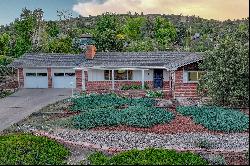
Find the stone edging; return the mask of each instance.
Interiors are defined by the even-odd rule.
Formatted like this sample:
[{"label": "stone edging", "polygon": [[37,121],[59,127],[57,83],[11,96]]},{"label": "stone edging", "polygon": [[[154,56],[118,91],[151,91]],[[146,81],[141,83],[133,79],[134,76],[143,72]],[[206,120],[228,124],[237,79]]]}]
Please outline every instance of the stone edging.
[{"label": "stone edging", "polygon": [[[107,147],[103,147],[99,145],[93,144],[86,142],[76,142],[64,140],[63,138],[55,136],[52,135],[47,132],[43,131],[32,131],[33,134],[39,136],[44,136],[54,140],[65,145],[78,146],[83,148],[87,148],[101,151],[106,152],[112,154],[124,151],[130,150],[131,149],[126,149]],[[188,151],[193,152],[203,152],[204,150],[208,153],[219,154],[236,153],[241,153],[239,154],[246,152],[246,150],[238,151],[230,150],[232,151],[222,149],[218,150],[213,150],[197,148],[189,149],[171,148],[179,152],[184,152]],[[144,149],[139,149],[142,150]]]}]

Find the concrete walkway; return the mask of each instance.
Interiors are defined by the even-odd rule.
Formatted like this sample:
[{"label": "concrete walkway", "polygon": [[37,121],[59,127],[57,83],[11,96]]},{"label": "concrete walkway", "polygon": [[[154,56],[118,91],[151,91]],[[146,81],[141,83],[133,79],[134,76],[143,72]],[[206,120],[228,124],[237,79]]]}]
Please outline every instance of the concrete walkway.
[{"label": "concrete walkway", "polygon": [[34,112],[49,104],[51,104],[59,100],[61,100],[67,98],[71,95],[71,89],[20,89],[20,90],[13,94],[5,98],[1,99],[0,100],[0,131],[1,131],[7,128],[13,124],[18,122],[23,119],[27,117]]}]

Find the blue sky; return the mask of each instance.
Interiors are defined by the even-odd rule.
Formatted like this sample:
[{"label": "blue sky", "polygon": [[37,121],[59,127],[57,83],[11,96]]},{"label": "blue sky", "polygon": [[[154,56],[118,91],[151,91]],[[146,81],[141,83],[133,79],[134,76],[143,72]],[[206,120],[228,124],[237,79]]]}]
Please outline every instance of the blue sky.
[{"label": "blue sky", "polygon": [[142,13],[147,14],[151,13],[168,14],[194,15],[209,19],[225,20],[228,19],[239,19],[249,17],[249,0],[0,0],[0,25],[4,25],[14,21],[14,19],[19,17],[21,12],[22,8],[26,7],[32,10],[36,8],[42,8],[44,12],[44,16],[45,20],[53,20],[58,19],[57,15],[56,10],[69,10],[73,15],[75,17],[80,15],[85,16],[94,15],[98,15],[106,11],[110,12],[123,13],[127,13],[128,11]]},{"label": "blue sky", "polygon": [[22,8],[26,7],[29,9],[42,8],[44,12],[44,16],[45,20],[51,20],[58,19],[56,11],[57,9],[62,10],[62,9],[66,9],[70,10],[73,14],[74,16],[78,16],[79,14],[75,12],[72,11],[72,6],[77,3],[77,0],[0,0],[0,24],[6,24],[11,22],[15,20],[14,19],[19,17],[22,10]]}]

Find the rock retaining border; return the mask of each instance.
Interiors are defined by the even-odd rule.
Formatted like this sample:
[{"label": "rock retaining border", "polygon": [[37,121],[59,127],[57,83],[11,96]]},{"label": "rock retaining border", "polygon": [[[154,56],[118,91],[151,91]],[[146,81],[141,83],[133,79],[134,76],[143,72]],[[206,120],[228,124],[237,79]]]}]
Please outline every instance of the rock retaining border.
[{"label": "rock retaining border", "polygon": [[[66,145],[75,146],[79,146],[83,148],[87,148],[91,149],[105,152],[111,154],[113,154],[124,151],[130,150],[132,149],[126,149],[107,147],[102,147],[99,145],[93,144],[86,142],[76,142],[64,140],[63,138],[54,136],[44,131],[32,131],[33,134],[39,136],[44,136],[57,141],[62,144]],[[179,152],[187,152],[187,151],[191,152],[195,152],[197,153],[206,151],[206,153],[219,154],[224,154],[233,153],[242,154],[248,152],[244,150],[242,151],[226,150],[222,149],[218,150],[211,150],[198,148],[188,149],[174,148],[171,150],[175,150]],[[140,149],[138,150],[142,150],[144,149]]]}]

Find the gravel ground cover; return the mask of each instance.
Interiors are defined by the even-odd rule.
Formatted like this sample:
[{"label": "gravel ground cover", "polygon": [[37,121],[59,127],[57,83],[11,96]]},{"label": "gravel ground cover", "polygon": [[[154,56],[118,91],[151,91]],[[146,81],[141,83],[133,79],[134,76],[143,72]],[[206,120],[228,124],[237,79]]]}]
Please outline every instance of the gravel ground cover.
[{"label": "gravel ground cover", "polygon": [[224,150],[229,151],[237,151],[248,150],[249,146],[249,135],[245,134],[231,134],[215,135],[207,133],[189,133],[169,134],[161,135],[163,134],[144,133],[138,132],[112,131],[111,132],[105,131],[85,131],[79,130],[55,129],[48,132],[52,135],[59,137],[69,141],[80,142],[87,142],[98,145],[102,147],[108,147],[126,149],[131,149],[136,148],[143,149],[149,147],[175,149],[175,148],[186,149],[198,148],[197,143],[204,140],[212,144],[212,146],[210,149]]}]

